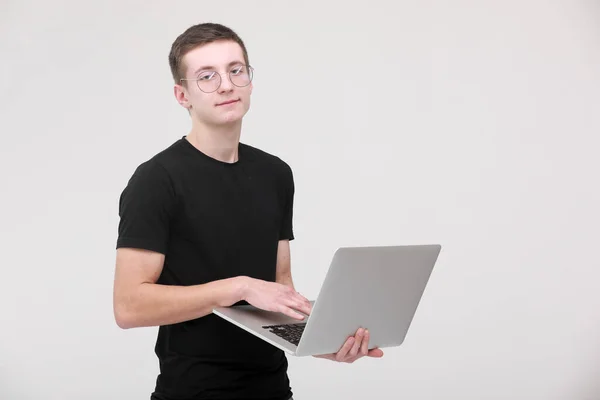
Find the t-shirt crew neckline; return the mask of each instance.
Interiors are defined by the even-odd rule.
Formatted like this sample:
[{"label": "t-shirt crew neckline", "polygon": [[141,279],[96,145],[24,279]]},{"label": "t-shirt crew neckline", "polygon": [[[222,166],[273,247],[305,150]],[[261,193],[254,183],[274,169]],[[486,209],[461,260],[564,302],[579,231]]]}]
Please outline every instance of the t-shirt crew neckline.
[{"label": "t-shirt crew neckline", "polygon": [[184,134],[181,139],[185,146],[196,153],[199,156],[209,162],[227,167],[233,167],[239,164],[242,158],[242,147],[240,142],[238,145],[238,160],[233,162],[228,162],[219,160],[210,156],[203,152],[192,144],[187,138]]}]

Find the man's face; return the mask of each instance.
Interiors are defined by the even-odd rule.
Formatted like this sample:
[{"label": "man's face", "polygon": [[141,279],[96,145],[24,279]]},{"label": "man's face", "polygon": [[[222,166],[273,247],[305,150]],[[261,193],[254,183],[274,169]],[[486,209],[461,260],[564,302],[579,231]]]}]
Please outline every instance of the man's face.
[{"label": "man's face", "polygon": [[193,117],[205,124],[212,125],[224,125],[241,120],[249,109],[252,89],[252,84],[249,78],[241,46],[233,41],[217,41],[193,49],[184,56],[183,61],[186,71],[184,78],[189,79],[185,88],[180,85],[175,85],[175,96],[182,106],[189,108]]}]

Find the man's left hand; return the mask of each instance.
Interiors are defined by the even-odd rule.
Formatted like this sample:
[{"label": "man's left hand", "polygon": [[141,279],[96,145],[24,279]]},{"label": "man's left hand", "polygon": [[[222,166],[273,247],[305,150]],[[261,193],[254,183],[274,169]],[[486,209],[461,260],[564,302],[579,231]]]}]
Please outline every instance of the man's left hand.
[{"label": "man's left hand", "polygon": [[369,342],[369,333],[367,329],[359,328],[354,336],[349,337],[337,353],[321,355],[316,355],[313,357],[327,359],[338,362],[351,363],[363,357],[371,357],[378,358],[382,357],[384,353],[381,349],[376,348],[369,350],[368,344]]}]

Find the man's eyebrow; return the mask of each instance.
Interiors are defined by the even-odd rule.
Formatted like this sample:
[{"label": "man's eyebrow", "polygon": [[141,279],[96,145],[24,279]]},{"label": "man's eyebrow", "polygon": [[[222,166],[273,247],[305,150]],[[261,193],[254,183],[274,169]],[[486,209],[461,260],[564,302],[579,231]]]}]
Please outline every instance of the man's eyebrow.
[{"label": "man's eyebrow", "polygon": [[[214,66],[206,65],[198,68],[194,73],[194,75],[203,70],[214,70],[216,69]],[[230,66],[244,64],[244,62],[235,60],[237,61],[233,61],[228,64],[227,67],[232,67]]]}]

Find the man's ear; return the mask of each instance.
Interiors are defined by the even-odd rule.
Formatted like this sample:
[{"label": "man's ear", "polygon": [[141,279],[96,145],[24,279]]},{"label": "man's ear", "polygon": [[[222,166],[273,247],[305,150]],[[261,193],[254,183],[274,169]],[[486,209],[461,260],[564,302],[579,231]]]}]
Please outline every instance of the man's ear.
[{"label": "man's ear", "polygon": [[173,89],[174,95],[178,103],[183,107],[189,110],[191,107],[191,105],[189,101],[187,91],[182,85],[176,84],[175,84]]}]

